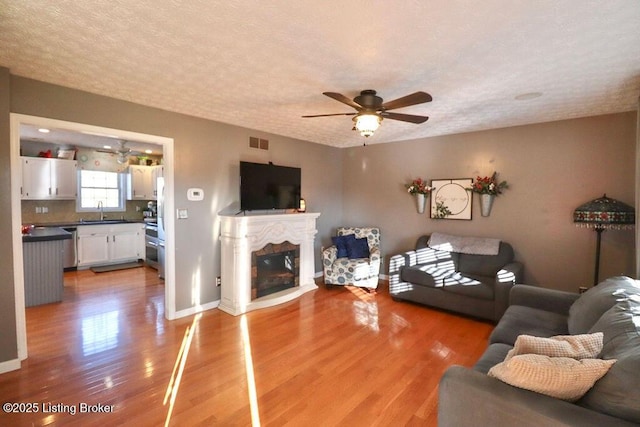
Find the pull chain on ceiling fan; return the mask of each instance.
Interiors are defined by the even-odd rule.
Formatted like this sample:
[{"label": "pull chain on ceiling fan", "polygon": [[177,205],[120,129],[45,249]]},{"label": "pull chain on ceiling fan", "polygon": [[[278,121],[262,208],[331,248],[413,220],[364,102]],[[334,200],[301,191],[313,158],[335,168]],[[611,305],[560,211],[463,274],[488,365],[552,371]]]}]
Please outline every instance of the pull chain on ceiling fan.
[{"label": "pull chain on ceiling fan", "polygon": [[423,123],[428,120],[428,116],[422,116],[389,112],[389,110],[415,105],[432,101],[432,97],[427,93],[419,91],[403,97],[384,103],[382,98],[378,96],[376,90],[364,90],[352,100],[339,93],[331,92],[323,92],[324,95],[343,103],[355,109],[358,112],[311,115],[304,115],[303,118],[325,117],[332,116],[353,116],[354,125],[353,129],[358,131],[362,136],[369,137],[377,130],[384,118],[418,124]]}]

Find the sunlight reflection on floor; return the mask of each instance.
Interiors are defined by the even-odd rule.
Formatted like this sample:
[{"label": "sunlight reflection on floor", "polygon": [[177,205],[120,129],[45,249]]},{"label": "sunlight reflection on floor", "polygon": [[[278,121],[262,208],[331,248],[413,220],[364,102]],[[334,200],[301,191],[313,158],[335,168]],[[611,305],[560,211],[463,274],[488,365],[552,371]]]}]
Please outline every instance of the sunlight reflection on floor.
[{"label": "sunlight reflection on floor", "polygon": [[167,427],[171,419],[173,409],[187,358],[194,332],[199,321],[203,314],[201,313],[195,315],[192,323],[185,331],[182,343],[175,362],[174,367],[165,395],[163,402],[163,405],[167,405],[168,401],[169,406],[165,423],[165,427]]},{"label": "sunlight reflection on floor", "polygon": [[344,287],[354,295],[357,296],[359,300],[353,302],[353,311],[356,323],[360,325],[365,326],[373,332],[380,332],[378,313],[378,306],[375,297],[375,293],[371,293],[361,288],[350,286]]},{"label": "sunlight reflection on floor", "polygon": [[260,420],[256,386],[255,381],[254,371],[251,347],[249,332],[246,314],[241,316],[240,322],[245,359],[245,365],[247,380],[247,386],[251,411],[252,427],[260,427]]},{"label": "sunlight reflection on floor", "polygon": [[94,354],[114,348],[118,345],[119,327],[119,311],[116,310],[97,314],[83,318],[81,322],[82,340],[82,351],[85,356]]}]

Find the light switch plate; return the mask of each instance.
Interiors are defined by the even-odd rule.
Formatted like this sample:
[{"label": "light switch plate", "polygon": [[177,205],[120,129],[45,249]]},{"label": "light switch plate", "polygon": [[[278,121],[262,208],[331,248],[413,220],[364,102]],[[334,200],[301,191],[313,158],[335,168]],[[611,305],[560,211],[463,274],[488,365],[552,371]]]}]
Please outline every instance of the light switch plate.
[{"label": "light switch plate", "polygon": [[186,209],[177,209],[177,218],[180,219],[187,219],[188,217],[188,210]]}]

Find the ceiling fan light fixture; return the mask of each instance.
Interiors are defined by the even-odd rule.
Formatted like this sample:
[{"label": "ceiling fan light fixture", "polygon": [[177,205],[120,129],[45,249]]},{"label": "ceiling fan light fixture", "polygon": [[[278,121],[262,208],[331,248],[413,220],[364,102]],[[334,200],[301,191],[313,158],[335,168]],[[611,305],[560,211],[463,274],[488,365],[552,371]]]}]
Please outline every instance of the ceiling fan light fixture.
[{"label": "ceiling fan light fixture", "polygon": [[428,93],[420,91],[386,102],[385,103],[381,97],[377,96],[375,90],[363,90],[360,94],[352,100],[344,95],[334,92],[323,92],[324,95],[353,108],[357,112],[310,115],[303,115],[302,118],[307,118],[337,116],[353,116],[352,120],[354,125],[352,130],[357,130],[363,137],[368,137],[374,134],[381,124],[383,117],[392,120],[400,121],[417,124],[423,123],[430,118],[426,116],[389,112],[392,110],[433,101],[432,98]]},{"label": "ceiling fan light fixture", "polygon": [[369,113],[363,113],[355,116],[353,120],[355,123],[355,128],[362,136],[367,137],[371,136],[379,127],[382,120],[382,117],[377,114]]}]

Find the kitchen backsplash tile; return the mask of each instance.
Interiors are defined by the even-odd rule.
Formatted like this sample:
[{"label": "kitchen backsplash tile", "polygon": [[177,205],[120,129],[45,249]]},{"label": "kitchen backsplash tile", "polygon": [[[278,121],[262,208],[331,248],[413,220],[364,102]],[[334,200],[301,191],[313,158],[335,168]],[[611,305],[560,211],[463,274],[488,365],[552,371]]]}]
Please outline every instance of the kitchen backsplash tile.
[{"label": "kitchen backsplash tile", "polygon": [[[100,216],[99,212],[86,212],[80,213],[76,212],[76,202],[72,200],[22,200],[22,224],[29,224],[75,222],[81,219],[88,220],[98,220]],[[106,218],[119,219],[123,216],[125,220],[143,220],[143,211],[147,206],[147,201],[139,201],[126,201],[126,212],[105,212]],[[36,213],[36,207],[47,207],[48,213]],[[138,207],[139,211],[135,208]]]}]

